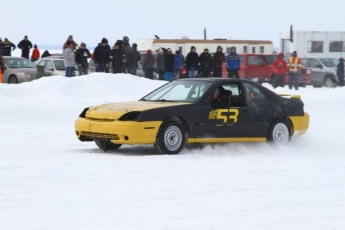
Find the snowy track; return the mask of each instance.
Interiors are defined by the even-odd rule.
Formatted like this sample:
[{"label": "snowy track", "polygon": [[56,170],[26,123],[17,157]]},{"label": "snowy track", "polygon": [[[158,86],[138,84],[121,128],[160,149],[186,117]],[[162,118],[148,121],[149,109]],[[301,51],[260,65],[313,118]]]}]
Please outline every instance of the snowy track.
[{"label": "snowy track", "polygon": [[[101,229],[148,229],[152,230],[173,229],[237,229],[288,230],[345,229],[345,166],[344,139],[345,89],[325,89],[303,88],[299,91],[305,104],[305,110],[311,115],[311,126],[306,135],[293,138],[289,146],[273,146],[266,143],[244,144],[208,145],[201,149],[185,149],[177,156],[158,155],[152,146],[125,146],[117,151],[104,153],[92,143],[79,143],[74,134],[74,121],[85,106],[114,101],[135,100],[162,83],[124,75],[93,74],[82,78],[69,79],[55,77],[16,86],[0,84],[0,141],[0,229],[20,230],[24,229],[53,230],[78,229],[86,230]],[[276,90],[280,93],[292,93],[287,88]],[[132,84],[131,94],[122,89]]]}]

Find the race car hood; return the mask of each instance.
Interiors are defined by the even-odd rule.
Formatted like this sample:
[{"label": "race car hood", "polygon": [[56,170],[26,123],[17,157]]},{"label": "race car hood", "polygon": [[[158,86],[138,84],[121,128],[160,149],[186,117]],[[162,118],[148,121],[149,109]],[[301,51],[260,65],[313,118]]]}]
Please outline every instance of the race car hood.
[{"label": "race car hood", "polygon": [[153,109],[167,107],[178,106],[187,104],[191,104],[190,103],[178,102],[162,102],[140,101],[135,101],[133,102],[126,102],[107,104],[96,106],[90,107],[88,111],[86,113],[86,118],[95,119],[114,120],[118,119],[125,114],[129,112],[133,112],[134,111],[139,112]]}]

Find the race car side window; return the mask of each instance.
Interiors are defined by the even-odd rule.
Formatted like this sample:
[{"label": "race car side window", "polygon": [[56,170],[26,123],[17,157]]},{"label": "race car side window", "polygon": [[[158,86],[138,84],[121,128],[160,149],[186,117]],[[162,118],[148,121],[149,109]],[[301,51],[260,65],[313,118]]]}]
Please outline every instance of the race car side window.
[{"label": "race car side window", "polygon": [[247,100],[260,100],[267,99],[267,95],[260,89],[254,85],[249,83],[244,83],[246,91],[246,94]]},{"label": "race car side window", "polygon": [[[228,84],[223,84],[217,87],[221,89],[220,92],[226,94],[226,92],[231,92],[230,98],[230,107],[241,107],[246,106],[246,104],[244,100],[244,96],[243,92],[242,87],[240,87],[238,83],[226,83]],[[225,100],[229,100],[227,96],[227,99]]]}]

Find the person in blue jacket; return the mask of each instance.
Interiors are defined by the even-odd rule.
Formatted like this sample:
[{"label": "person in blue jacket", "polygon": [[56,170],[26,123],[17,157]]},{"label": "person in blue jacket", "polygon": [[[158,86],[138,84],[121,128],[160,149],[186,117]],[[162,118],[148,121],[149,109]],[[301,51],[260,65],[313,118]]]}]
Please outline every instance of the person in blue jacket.
[{"label": "person in blue jacket", "polygon": [[181,55],[179,50],[178,49],[175,53],[176,55],[174,59],[174,76],[177,78],[179,78],[180,73],[183,60],[183,56]]},{"label": "person in blue jacket", "polygon": [[236,52],[236,47],[232,46],[234,47],[231,47],[231,51],[227,57],[227,62],[228,78],[239,78],[239,74],[240,66],[241,62],[240,57]]}]

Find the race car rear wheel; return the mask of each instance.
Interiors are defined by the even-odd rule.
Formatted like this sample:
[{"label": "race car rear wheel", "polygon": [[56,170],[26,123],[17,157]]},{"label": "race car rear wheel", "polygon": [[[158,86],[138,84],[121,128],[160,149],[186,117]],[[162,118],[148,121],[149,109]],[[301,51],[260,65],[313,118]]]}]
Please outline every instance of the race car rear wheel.
[{"label": "race car rear wheel", "polygon": [[279,144],[284,144],[289,142],[291,138],[291,127],[285,120],[281,119],[276,119],[271,125],[268,132],[268,141],[271,142]]},{"label": "race car rear wheel", "polygon": [[185,130],[184,128],[179,122],[175,121],[168,121],[164,123],[163,123],[158,133],[155,144],[154,143],[155,147],[159,153],[164,154],[177,154],[181,151],[184,146],[185,142]]},{"label": "race car rear wheel", "polygon": [[118,149],[123,145],[119,144],[114,144],[109,141],[109,140],[100,139],[96,139],[94,140],[97,146],[105,152],[107,152],[107,150],[116,150]]}]

